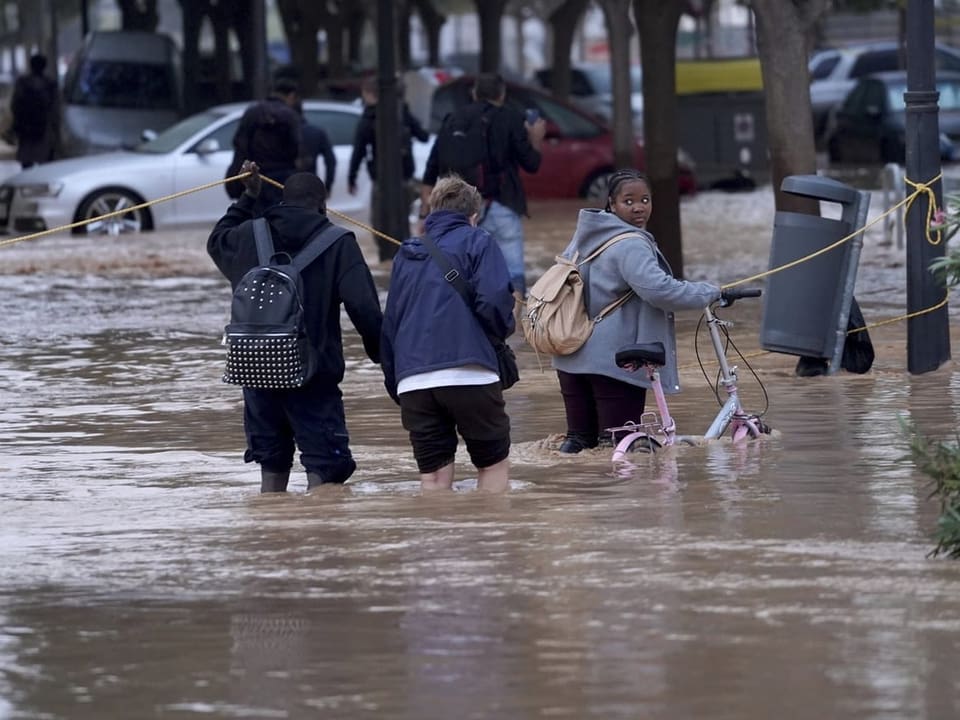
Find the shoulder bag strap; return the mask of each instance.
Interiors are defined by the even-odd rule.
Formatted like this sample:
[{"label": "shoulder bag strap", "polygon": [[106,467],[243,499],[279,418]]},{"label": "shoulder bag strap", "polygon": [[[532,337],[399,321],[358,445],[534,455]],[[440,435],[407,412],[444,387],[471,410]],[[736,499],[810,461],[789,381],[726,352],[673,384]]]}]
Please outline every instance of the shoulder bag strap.
[{"label": "shoulder bag strap", "polygon": [[[626,232],[617,235],[605,242],[598,248],[581,261],[577,263],[578,267],[594,259],[605,250],[614,244],[630,237],[636,237],[641,238],[643,236],[635,232]],[[632,289],[602,308],[592,321],[595,323],[599,322],[605,317],[617,309],[630,299],[634,294]]]},{"label": "shoulder bag strap", "polygon": [[[473,310],[472,299],[473,295],[461,273],[452,265],[447,257],[439,248],[426,231],[421,237],[421,241],[430,254],[432,258],[439,266],[444,274],[444,278],[456,291],[460,295],[470,312],[475,314]],[[484,329],[484,333],[490,343],[496,350],[499,341]],[[478,318],[482,328],[484,323]]]},{"label": "shoulder bag strap", "polygon": [[444,278],[457,292],[461,296],[468,307],[472,312],[472,294],[469,289],[465,280],[460,272],[454,268],[447,257],[439,248],[427,232],[424,233],[420,240],[430,254],[432,258],[442,270]]},{"label": "shoulder bag strap", "polygon": [[603,243],[600,247],[593,251],[582,260],[577,263],[578,266],[582,265],[594,259],[604,251],[614,244],[630,237],[644,237],[636,232],[626,232],[617,235]]},{"label": "shoulder bag strap", "polygon": [[351,233],[351,231],[333,223],[329,223],[314,235],[292,260],[293,265],[301,272],[307,266],[343,237]]},{"label": "shoulder bag strap", "polygon": [[594,319],[594,323],[600,322],[605,317],[617,309],[631,298],[635,294],[632,289],[624,294],[601,309]]},{"label": "shoulder bag strap", "polygon": [[274,247],[270,227],[265,218],[260,217],[253,220],[253,228],[259,264],[264,265],[270,263],[274,253]]}]

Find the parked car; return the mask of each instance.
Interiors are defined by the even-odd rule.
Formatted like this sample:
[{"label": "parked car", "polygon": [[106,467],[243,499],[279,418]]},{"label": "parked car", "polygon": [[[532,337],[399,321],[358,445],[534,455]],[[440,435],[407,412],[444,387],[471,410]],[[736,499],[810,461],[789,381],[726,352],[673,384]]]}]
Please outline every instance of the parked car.
[{"label": "parked car", "polygon": [[[570,71],[570,98],[583,109],[589,113],[596,113],[608,123],[612,121],[613,113],[613,95],[611,71],[609,62],[596,62],[572,65]],[[642,132],[643,118],[643,103],[642,74],[639,66],[631,66],[630,71],[632,115],[635,129],[638,133]],[[552,68],[545,68],[535,72],[533,77],[540,86],[549,91],[554,91],[554,74]]]},{"label": "parked car", "polygon": [[[904,96],[907,86],[907,76],[905,70],[873,74],[859,79],[850,92],[832,120],[827,143],[830,160],[835,163],[903,163],[905,158],[905,129],[906,117]],[[955,143],[960,142],[960,72],[941,71],[937,76],[937,88],[939,92],[939,116],[941,157],[946,160],[953,159]]]},{"label": "parked car", "polygon": [[138,143],[144,129],[163,130],[183,117],[182,69],[179,50],[171,37],[158,33],[135,31],[100,31],[89,34],[81,48],[71,60],[64,78],[63,97],[62,147],[66,156],[77,156],[129,147]]},{"label": "parked car", "polygon": [[[811,80],[810,95],[814,118],[815,137],[820,141],[824,139],[830,113],[842,103],[859,78],[871,74],[903,69],[899,45],[893,41],[863,44],[837,49],[822,50],[813,54],[808,65]],[[948,71],[960,71],[960,50],[938,44],[935,49],[935,64],[937,72]]]},{"label": "parked car", "polygon": [[[571,103],[564,102],[534,87],[507,81],[507,103],[522,111],[532,108],[537,110],[547,123],[540,170],[535,174],[520,173],[528,198],[571,198],[575,197],[606,198],[607,180],[615,169],[612,134],[608,126]],[[431,132],[436,133],[446,115],[455,109],[469,103],[474,79],[468,76],[461,76],[437,88],[433,95],[429,125]],[[685,194],[696,192],[697,184],[692,161],[682,153],[678,159],[680,170],[680,193]],[[634,165],[641,170],[645,167],[645,155],[642,141],[637,139],[634,148]]]},{"label": "parked car", "polygon": [[[6,180],[0,188],[0,231],[20,233],[36,232],[84,220],[222,180],[233,155],[232,139],[247,102],[216,106],[185,119],[132,150],[61,160],[28,168]],[[222,216],[230,202],[222,186],[216,186],[74,229],[74,233],[120,233],[198,224],[211,226]],[[303,105],[307,120],[327,130],[337,158],[336,180],[327,206],[351,216],[368,217],[369,179],[364,171],[358,176],[358,194],[349,195],[346,178],[354,133],[362,111],[359,105],[325,101],[306,100]],[[430,144],[413,142],[417,169],[423,171]]]}]

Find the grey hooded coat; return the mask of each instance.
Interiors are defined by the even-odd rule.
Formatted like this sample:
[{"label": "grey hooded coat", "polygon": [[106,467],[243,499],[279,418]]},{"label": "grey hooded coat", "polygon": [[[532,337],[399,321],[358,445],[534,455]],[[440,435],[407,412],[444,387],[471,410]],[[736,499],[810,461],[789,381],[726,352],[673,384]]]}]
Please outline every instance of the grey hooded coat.
[{"label": "grey hooded coat", "polygon": [[615,354],[622,345],[661,341],[666,349],[666,365],[659,371],[665,394],[680,392],[673,311],[703,308],[720,297],[720,288],[707,282],[691,282],[675,279],[669,266],[651,234],[627,223],[611,212],[595,209],[582,209],[572,241],[564,252],[565,257],[572,258],[576,251],[581,259],[616,235],[633,231],[637,234],[616,243],[579,269],[584,280],[589,314],[593,318],[607,305],[632,288],[635,295],[596,324],[588,341],[572,355],[553,357],[553,367],[568,373],[604,375],[637,386],[650,387],[644,373],[624,371],[615,365]]}]

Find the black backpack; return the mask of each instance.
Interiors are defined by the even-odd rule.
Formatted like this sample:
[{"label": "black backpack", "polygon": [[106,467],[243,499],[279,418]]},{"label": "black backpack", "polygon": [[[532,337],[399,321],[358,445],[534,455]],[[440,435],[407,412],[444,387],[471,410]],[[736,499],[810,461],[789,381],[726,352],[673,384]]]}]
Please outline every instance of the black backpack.
[{"label": "black backpack", "polygon": [[437,158],[438,176],[455,173],[482,192],[492,190],[493,173],[491,171],[491,163],[488,134],[491,121],[490,105],[486,103],[475,103],[463,107],[446,116],[437,137]]},{"label": "black backpack", "polygon": [[303,284],[301,273],[314,260],[350,231],[333,224],[326,225],[293,257],[284,252],[275,252],[268,222],[263,218],[256,218],[253,223],[259,265],[250,270],[242,277],[233,294],[230,323],[225,327],[226,367],[222,382],[253,388],[283,389],[301,387],[310,379],[317,366],[316,349],[306,332],[303,302]]}]

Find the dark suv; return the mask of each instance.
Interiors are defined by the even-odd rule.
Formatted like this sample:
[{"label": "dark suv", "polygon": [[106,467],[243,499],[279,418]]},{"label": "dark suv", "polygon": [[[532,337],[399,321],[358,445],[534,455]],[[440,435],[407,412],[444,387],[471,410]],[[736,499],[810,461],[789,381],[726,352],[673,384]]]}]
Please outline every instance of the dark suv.
[{"label": "dark suv", "polygon": [[[823,140],[831,112],[840,106],[859,78],[876,73],[905,69],[901,61],[900,48],[896,42],[878,42],[816,52],[809,61],[811,103],[813,111],[815,136],[819,141]],[[960,71],[960,50],[938,44],[935,49],[935,66],[937,71]]]}]

